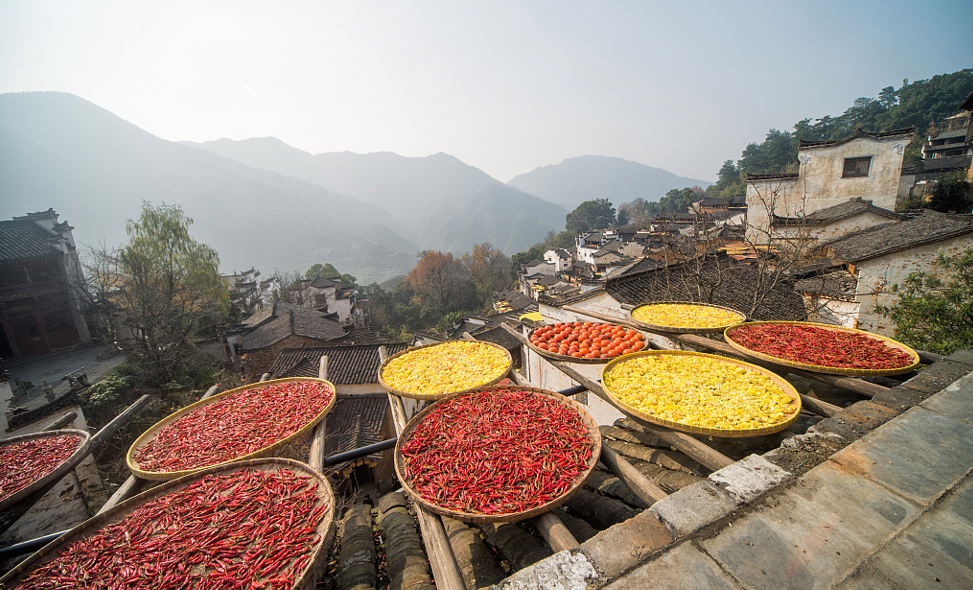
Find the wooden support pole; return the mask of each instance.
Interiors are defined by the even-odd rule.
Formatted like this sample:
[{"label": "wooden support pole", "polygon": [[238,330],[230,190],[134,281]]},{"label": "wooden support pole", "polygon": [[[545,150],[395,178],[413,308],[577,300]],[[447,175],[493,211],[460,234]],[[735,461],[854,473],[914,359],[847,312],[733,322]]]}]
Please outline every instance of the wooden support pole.
[{"label": "wooden support pole", "polygon": [[825,417],[829,417],[834,415],[843,410],[843,408],[803,394],[800,394],[802,402],[802,408]]},{"label": "wooden support pole", "polygon": [[644,502],[649,506],[666,497],[667,493],[660,487],[642,474],[624,458],[607,445],[603,443],[600,460]]},{"label": "wooden support pole", "polygon": [[142,408],[148,404],[152,397],[147,394],[142,396],[106,425],[93,436],[90,438],[90,447],[92,451],[102,444],[118,430],[132,419]]},{"label": "wooden support pole", "polygon": [[[448,590],[465,590],[465,583],[450,545],[444,526],[439,516],[429,512],[419,505],[414,503],[422,535],[437,588]],[[392,413],[393,422],[397,434],[401,434],[407,423],[404,407],[400,398],[392,393],[387,393]],[[388,356],[386,346],[379,346],[379,353],[380,362],[384,363]]]},{"label": "wooden support pole", "polygon": [[541,514],[533,518],[533,522],[548,544],[555,553],[562,551],[579,549],[580,545],[578,542],[554,512],[549,511]]},{"label": "wooden support pole", "polygon": [[[313,469],[320,472],[324,467],[324,457],[326,437],[326,426],[327,416],[323,420],[316,425],[312,432],[309,450],[308,464]],[[328,376],[328,357],[324,354],[320,360],[318,377],[323,380],[327,380]],[[338,396],[336,390],[334,395]]]},{"label": "wooden support pole", "polygon": [[74,421],[77,417],[77,412],[69,412],[60,418],[50,425],[43,429],[45,431],[52,431],[57,430],[63,428]]},{"label": "wooden support pole", "polygon": [[97,514],[101,514],[105,512],[124,501],[140,493],[147,483],[147,480],[130,476],[114,493],[108,500],[99,510]]}]

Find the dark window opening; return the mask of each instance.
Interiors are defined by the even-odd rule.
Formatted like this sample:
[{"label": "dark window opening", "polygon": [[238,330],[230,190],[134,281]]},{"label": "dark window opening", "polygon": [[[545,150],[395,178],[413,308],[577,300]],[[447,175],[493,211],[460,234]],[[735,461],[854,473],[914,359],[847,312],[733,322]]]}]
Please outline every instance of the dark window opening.
[{"label": "dark window opening", "polygon": [[845,158],[842,178],[855,177],[867,177],[869,172],[871,156],[867,157]]}]

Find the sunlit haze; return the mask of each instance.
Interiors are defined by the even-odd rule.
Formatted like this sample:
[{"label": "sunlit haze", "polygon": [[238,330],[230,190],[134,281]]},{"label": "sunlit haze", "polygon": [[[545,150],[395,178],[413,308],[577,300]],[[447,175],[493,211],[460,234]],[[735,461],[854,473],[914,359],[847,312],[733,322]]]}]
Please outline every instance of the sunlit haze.
[{"label": "sunlit haze", "polygon": [[724,159],[737,159],[748,142],[760,142],[770,127],[789,130],[798,119],[841,114],[859,96],[875,97],[880,89],[973,66],[973,1],[958,0],[928,4],[909,2],[552,2],[65,2],[0,0],[0,93],[40,90],[62,91],[78,95],[164,139],[201,141],[271,136],[311,153],[389,151],[410,157],[446,152],[504,182],[535,168],[585,154],[616,156],[711,182]]}]

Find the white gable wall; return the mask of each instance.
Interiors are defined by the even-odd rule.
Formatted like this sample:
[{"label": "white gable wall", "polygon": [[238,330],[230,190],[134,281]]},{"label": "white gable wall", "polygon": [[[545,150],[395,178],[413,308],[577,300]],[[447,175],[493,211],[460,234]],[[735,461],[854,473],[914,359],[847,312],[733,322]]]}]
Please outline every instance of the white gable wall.
[{"label": "white gable wall", "polygon": [[858,323],[859,328],[894,338],[894,331],[890,320],[874,312],[876,305],[893,305],[899,297],[890,291],[893,285],[903,285],[909,273],[923,271],[930,272],[934,271],[933,263],[940,252],[947,256],[958,256],[968,248],[973,247],[973,234],[968,234],[954,238],[860,262],[856,266],[859,278],[857,299],[860,304]]}]

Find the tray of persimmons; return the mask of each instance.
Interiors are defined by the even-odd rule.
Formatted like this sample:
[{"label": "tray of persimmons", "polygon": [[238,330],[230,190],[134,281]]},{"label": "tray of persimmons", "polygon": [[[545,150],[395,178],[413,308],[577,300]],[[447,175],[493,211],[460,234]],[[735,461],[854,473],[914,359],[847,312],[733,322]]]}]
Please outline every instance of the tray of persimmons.
[{"label": "tray of persimmons", "polygon": [[536,352],[551,359],[576,363],[605,363],[615,358],[641,350],[647,346],[644,335],[635,330],[612,324],[587,322],[568,322],[537,327],[528,334],[528,346]]}]

